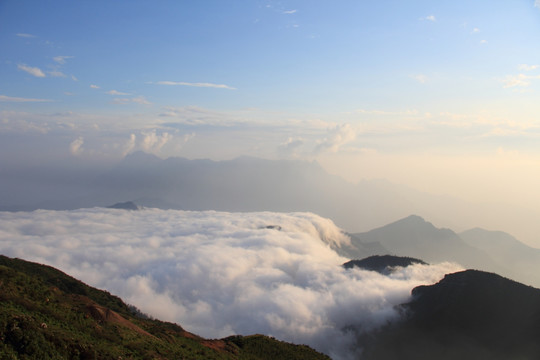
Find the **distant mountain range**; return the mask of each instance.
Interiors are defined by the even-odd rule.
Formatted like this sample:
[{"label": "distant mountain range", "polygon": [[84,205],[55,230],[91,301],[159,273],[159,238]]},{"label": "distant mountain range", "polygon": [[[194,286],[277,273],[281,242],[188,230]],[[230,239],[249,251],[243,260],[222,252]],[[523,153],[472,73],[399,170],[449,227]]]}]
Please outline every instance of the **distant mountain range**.
[{"label": "distant mountain range", "polygon": [[418,216],[412,215],[382,227],[367,232],[351,234],[351,245],[336,249],[341,254],[350,258],[358,258],[360,253],[365,256],[389,254],[419,258],[429,262],[435,262],[450,261],[458,263],[466,268],[483,270],[498,273],[513,279],[533,286],[540,287],[540,250],[527,246],[506,233],[488,231],[476,228],[458,234],[449,229],[440,229]]},{"label": "distant mountain range", "polygon": [[[187,332],[178,325],[149,318],[134,307],[126,305],[122,300],[108,293],[91,287],[51,267],[16,259],[0,256],[0,281],[2,288],[0,295],[0,336],[3,340],[0,349],[0,358],[111,359],[127,358],[194,359],[330,359],[306,346],[287,343],[262,335],[234,336],[217,340],[208,340]],[[362,348],[362,359],[371,360],[400,359],[404,360],[447,359],[475,360],[480,359],[539,359],[540,352],[540,290],[504,278],[495,274],[472,270],[447,275],[437,284],[413,288],[411,301],[397,307],[403,315],[401,320],[392,322],[371,333],[358,335],[358,346]],[[388,268],[395,266],[409,266],[422,260],[384,256],[359,260],[357,264]]]},{"label": "distant mountain range", "polygon": [[0,168],[0,210],[9,211],[43,209],[60,210],[109,205],[133,200],[141,206],[167,209],[241,211],[275,211],[280,212],[309,211],[331,219],[339,226],[349,232],[366,231],[412,214],[421,214],[428,217],[435,223],[462,230],[477,227],[509,231],[522,240],[531,240],[531,234],[540,234],[540,225],[534,212],[505,205],[474,204],[447,196],[437,196],[418,191],[383,180],[364,180],[354,184],[328,173],[316,162],[289,160],[267,160],[249,157],[242,157],[227,161],[193,160],[177,157],[164,159],[142,152],[135,152],[113,165],[103,166],[82,163],[63,167],[44,164],[27,168]]},{"label": "distant mountain range", "polygon": [[533,248],[524,244],[505,232],[497,231],[489,231],[478,228],[475,228],[458,234],[468,244],[482,250],[498,263],[504,265],[508,271],[503,274],[526,284],[530,284],[536,287],[540,287],[540,249]]}]

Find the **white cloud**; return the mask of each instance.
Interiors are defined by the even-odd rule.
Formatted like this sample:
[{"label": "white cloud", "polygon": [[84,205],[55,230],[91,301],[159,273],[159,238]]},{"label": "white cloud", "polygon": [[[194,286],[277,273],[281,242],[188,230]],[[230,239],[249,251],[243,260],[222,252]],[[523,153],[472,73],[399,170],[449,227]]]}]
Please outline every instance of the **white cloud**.
[{"label": "white cloud", "polygon": [[46,77],[42,70],[36,67],[31,67],[24,64],[18,64],[18,69],[22,70],[36,77]]},{"label": "white cloud", "polygon": [[[329,245],[347,243],[350,239],[329,220],[310,213],[249,213],[201,212],[149,209],[133,211],[94,208],[69,211],[0,212],[0,238],[3,254],[51,265],[91,285],[108,290],[157,318],[178,323],[188,330],[209,338],[218,338],[234,334],[267,334],[286,341],[307,344],[325,352],[337,360],[357,358],[359,346],[355,334],[369,331],[400,316],[393,306],[408,301],[412,287],[437,282],[447,273],[459,270],[458,266],[446,263],[432,266],[416,265],[399,269],[390,276],[357,269],[346,270],[340,265],[348,260],[337,255]],[[280,226],[280,230],[268,226]]]},{"label": "white cloud", "polygon": [[[144,105],[151,105],[152,103],[147,100],[144,96],[137,96],[139,97],[129,98],[116,98],[112,100],[113,105],[114,104],[125,105],[130,103],[134,103]],[[124,95],[128,95],[130,94],[126,94]],[[125,94],[120,93],[123,95]]]},{"label": "white cloud", "polygon": [[357,109],[359,110],[354,111],[354,113],[361,114],[386,116],[415,117],[422,115],[419,111],[415,109],[400,111],[375,110]]},{"label": "white cloud", "polygon": [[195,137],[196,135],[196,133],[192,132],[193,133],[185,134],[183,137],[184,143],[188,142],[189,141]]},{"label": "white cloud", "polygon": [[0,102],[50,102],[53,100],[45,99],[23,98],[19,97],[13,97],[2,95],[0,95]]},{"label": "white cloud", "polygon": [[53,70],[48,72],[49,76],[54,77],[66,77],[66,75],[60,71],[56,70]]},{"label": "white cloud", "polygon": [[289,137],[286,142],[282,143],[280,146],[288,150],[293,150],[303,145],[304,143],[304,139],[300,138],[297,138]]},{"label": "white cloud", "polygon": [[153,153],[159,153],[162,147],[174,137],[167,132],[163,132],[157,135],[156,130],[153,130],[149,132],[142,132],[143,138],[141,144],[142,150]]},{"label": "white cloud", "polygon": [[35,38],[36,36],[31,34],[25,33],[17,33],[16,36],[26,38]]},{"label": "white cloud", "polygon": [[111,90],[106,93],[110,95],[125,96],[130,95],[132,94],[116,91],[118,90]]},{"label": "white cloud", "polygon": [[523,74],[520,74],[516,75],[509,75],[504,79],[501,81],[504,83],[504,87],[507,88],[519,86],[520,87],[526,87],[530,85],[532,79],[533,80],[540,79],[540,75],[536,76],[530,76]]},{"label": "white cloud", "polygon": [[78,78],[73,75],[71,75],[71,79],[74,81],[78,81]]},{"label": "white cloud", "polygon": [[62,65],[66,63],[66,59],[70,59],[75,57],[73,56],[55,56],[57,57],[53,57],[53,60],[59,64],[63,64]]},{"label": "white cloud", "polygon": [[159,85],[178,86],[184,86],[197,87],[214,88],[236,90],[236,88],[226,85],[222,84],[204,83],[194,83],[184,82],[164,81],[160,81],[155,83]]},{"label": "white cloud", "polygon": [[135,148],[136,142],[136,135],[134,134],[130,134],[130,138],[123,147],[122,156],[123,157],[124,157],[128,154]]},{"label": "white cloud", "polygon": [[534,5],[534,7],[540,8],[540,0],[535,0]]},{"label": "white cloud", "polygon": [[473,27],[472,33],[479,33],[480,31],[480,29],[475,27],[474,29]]},{"label": "white cloud", "polygon": [[349,124],[340,124],[328,130],[328,134],[323,140],[319,141],[315,151],[318,152],[328,151],[333,153],[337,152],[345,145],[351,142],[356,139],[356,130]]},{"label": "white cloud", "polygon": [[418,74],[416,75],[412,75],[411,77],[418,82],[423,84],[427,82],[428,81],[428,77],[426,75],[422,74]]},{"label": "white cloud", "polygon": [[519,70],[524,71],[531,71],[536,69],[539,68],[539,65],[532,65],[524,64],[520,64],[518,67]]},{"label": "white cloud", "polygon": [[83,150],[82,146],[84,143],[84,139],[81,137],[79,137],[70,143],[70,153],[75,156],[82,154]]},{"label": "white cloud", "polygon": [[290,158],[300,158],[300,151],[305,144],[305,139],[298,137],[289,137],[286,141],[278,145],[277,149],[279,154],[285,157]]},{"label": "white cloud", "polygon": [[112,100],[111,103],[119,105],[123,105],[127,104],[131,102],[131,99],[125,98],[116,98]]},{"label": "white cloud", "polygon": [[237,125],[240,124],[245,123],[245,121],[240,121],[236,118],[225,113],[194,106],[187,106],[183,107],[165,107],[163,112],[158,115],[161,117],[169,117],[174,118],[174,123],[177,123],[191,125],[202,125],[225,126]]},{"label": "white cloud", "polygon": [[295,10],[291,10],[283,11],[283,14],[293,14],[297,12],[296,8]]},{"label": "white cloud", "polygon": [[151,105],[152,103],[147,100],[144,96],[137,96],[139,97],[132,98],[131,101],[138,104],[145,105]]},{"label": "white cloud", "polygon": [[430,16],[426,16],[425,19],[429,21],[435,22],[436,20],[435,16],[433,15],[428,15]]},{"label": "white cloud", "polygon": [[91,83],[90,88],[95,89],[99,89],[100,87],[100,86],[93,84],[92,85]]}]

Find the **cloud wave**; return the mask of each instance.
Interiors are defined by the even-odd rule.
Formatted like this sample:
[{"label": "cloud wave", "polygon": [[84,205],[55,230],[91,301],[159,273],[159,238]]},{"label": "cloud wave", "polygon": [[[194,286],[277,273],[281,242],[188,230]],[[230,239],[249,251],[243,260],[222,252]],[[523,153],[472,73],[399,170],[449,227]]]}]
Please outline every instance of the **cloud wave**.
[{"label": "cloud wave", "polygon": [[206,337],[216,338],[234,334],[264,333],[291,342],[308,344],[336,359],[356,358],[362,345],[357,343],[357,334],[370,330],[399,317],[393,306],[407,300],[414,286],[436,282],[446,273],[458,270],[456,265],[446,263],[434,266],[416,265],[401,269],[390,276],[356,269],[346,270],[340,265],[348,260],[337,255],[331,248],[348,242],[349,238],[329,220],[310,213],[256,213],[196,212],[150,209],[135,211],[96,208],[68,211],[0,212],[0,241],[2,254],[52,265],[92,285],[111,291],[155,317],[179,323],[187,329]]}]

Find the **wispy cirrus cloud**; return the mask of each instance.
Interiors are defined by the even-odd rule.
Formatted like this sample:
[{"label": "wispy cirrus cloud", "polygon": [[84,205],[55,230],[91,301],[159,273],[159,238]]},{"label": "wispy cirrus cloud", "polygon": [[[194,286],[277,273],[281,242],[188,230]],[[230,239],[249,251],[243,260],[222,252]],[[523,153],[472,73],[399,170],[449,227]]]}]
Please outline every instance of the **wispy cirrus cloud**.
[{"label": "wispy cirrus cloud", "polygon": [[532,65],[524,64],[520,64],[518,67],[519,70],[524,71],[531,71],[536,69],[539,68],[539,65]]},{"label": "wispy cirrus cloud", "polygon": [[131,98],[131,102],[143,105],[149,105],[153,104],[149,101],[143,96],[139,96],[137,97]]},{"label": "wispy cirrus cloud", "polygon": [[100,86],[93,84],[92,85],[91,83],[90,88],[95,89],[99,89],[100,87]]},{"label": "wispy cirrus cloud", "polygon": [[[123,105],[134,103],[142,105],[149,105],[153,104],[149,101],[143,96],[137,96],[139,97],[127,98],[117,98],[113,99],[112,103],[114,104]],[[128,95],[130,94],[125,94]]]},{"label": "wispy cirrus cloud", "polygon": [[36,38],[36,36],[31,34],[25,33],[17,33],[16,36],[26,38]]},{"label": "wispy cirrus cloud", "polygon": [[540,8],[540,0],[535,0],[534,7]]},{"label": "wispy cirrus cloud", "polygon": [[172,86],[185,86],[196,87],[211,88],[215,88],[232,90],[236,90],[236,88],[224,84],[204,83],[194,83],[186,82],[164,81],[159,81],[154,84]]},{"label": "wispy cirrus cloud", "polygon": [[47,72],[49,75],[49,76],[54,77],[68,77],[65,74],[58,70],[55,70]]},{"label": "wispy cirrus cloud", "polygon": [[426,75],[422,74],[417,74],[409,76],[418,82],[423,84],[427,82],[428,81],[428,77]]},{"label": "wispy cirrus cloud", "polygon": [[293,14],[297,12],[297,10],[295,9],[293,10],[291,10],[283,11],[283,14]]},{"label": "wispy cirrus cloud", "polygon": [[45,73],[40,69],[37,67],[32,67],[28,66],[25,64],[19,64],[17,65],[18,69],[22,70],[36,77],[40,77],[41,78],[46,77]]},{"label": "wispy cirrus cloud", "polygon": [[429,15],[424,18],[424,19],[432,22],[436,22],[436,17],[433,15]]},{"label": "wispy cirrus cloud", "polygon": [[66,63],[66,59],[70,59],[75,57],[73,56],[57,56],[52,59],[57,63],[62,65]]},{"label": "wispy cirrus cloud", "polygon": [[30,98],[12,97],[4,95],[0,95],[0,102],[50,102],[53,100],[47,99],[40,99]]},{"label": "wispy cirrus cloud", "polygon": [[540,79],[540,75],[534,76],[527,75],[520,73],[522,74],[514,75],[509,75],[501,81],[504,83],[504,88],[519,87],[525,87],[529,86],[532,80],[536,80]]},{"label": "wispy cirrus cloud", "polygon": [[130,93],[120,92],[116,90],[111,90],[106,93],[110,95],[122,96],[126,96],[131,95]]}]

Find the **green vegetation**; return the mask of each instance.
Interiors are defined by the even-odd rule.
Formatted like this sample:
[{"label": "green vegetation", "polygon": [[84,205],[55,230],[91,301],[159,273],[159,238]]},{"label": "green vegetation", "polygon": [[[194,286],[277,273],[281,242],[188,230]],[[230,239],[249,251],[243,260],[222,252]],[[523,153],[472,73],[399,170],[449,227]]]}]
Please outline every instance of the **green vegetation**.
[{"label": "green vegetation", "polygon": [[187,332],[177,325],[143,317],[136,308],[127,305],[119,298],[108,293],[91,287],[51,267],[0,256],[0,359],[193,359],[274,359],[278,358],[297,359],[328,359],[328,357],[316,352],[307,346],[290,344],[260,335],[243,337],[236,336],[221,340],[207,340]]}]

